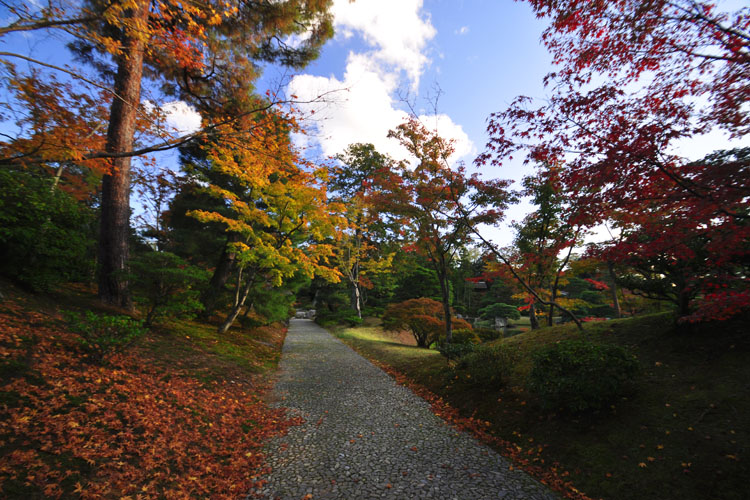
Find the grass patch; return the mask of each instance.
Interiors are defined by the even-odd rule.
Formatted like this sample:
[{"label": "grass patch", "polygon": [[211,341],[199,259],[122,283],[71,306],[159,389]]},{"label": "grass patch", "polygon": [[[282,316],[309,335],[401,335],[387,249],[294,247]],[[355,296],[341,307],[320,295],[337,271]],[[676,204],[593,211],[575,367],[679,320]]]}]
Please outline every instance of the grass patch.
[{"label": "grass patch", "polygon": [[[492,343],[516,348],[517,361],[504,388],[490,389],[472,384],[461,370],[455,370],[435,351],[400,345],[388,334],[376,327],[340,329],[333,332],[367,356],[388,365],[447,400],[464,415],[489,422],[492,434],[521,448],[524,452],[542,448],[542,453],[533,453],[532,463],[548,470],[555,469],[557,474],[591,497],[624,500],[675,498],[694,500],[709,498],[738,500],[746,498],[750,434],[747,416],[750,412],[750,365],[747,361],[750,350],[746,319],[694,328],[676,326],[668,313],[587,324],[582,334],[572,325],[561,325],[498,340]],[[533,352],[538,348],[562,340],[575,338],[624,346],[636,355],[642,368],[634,396],[621,399],[609,408],[581,416],[564,416],[544,411],[524,390]]]},{"label": "grass patch", "polygon": [[155,363],[165,367],[177,366],[203,381],[226,380],[246,376],[250,374],[261,375],[275,369],[278,363],[285,335],[286,327],[281,324],[246,329],[234,328],[223,334],[219,334],[215,325],[186,320],[179,320],[163,326],[141,342],[139,346],[142,355],[153,359]]}]

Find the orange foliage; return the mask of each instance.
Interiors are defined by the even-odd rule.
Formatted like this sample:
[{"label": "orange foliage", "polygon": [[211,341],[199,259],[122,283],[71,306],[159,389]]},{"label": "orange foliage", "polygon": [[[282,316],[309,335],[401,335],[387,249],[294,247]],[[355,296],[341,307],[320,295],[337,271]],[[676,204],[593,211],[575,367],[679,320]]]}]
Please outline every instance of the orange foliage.
[{"label": "orange foliage", "polygon": [[4,402],[0,422],[0,491],[9,487],[43,493],[45,497],[116,498],[131,496],[141,498],[184,498],[191,497],[238,498],[263,481],[258,477],[263,471],[262,445],[267,439],[284,431],[300,419],[286,419],[283,409],[270,409],[260,399],[261,388],[241,380],[202,383],[190,377],[178,365],[167,372],[144,363],[133,353],[116,355],[106,367],[83,363],[75,348],[75,336],[61,329],[49,326],[51,317],[25,310],[15,302],[5,301],[0,309],[0,361],[3,366],[2,393],[18,395],[20,403]]},{"label": "orange foliage", "polygon": [[[413,334],[418,346],[427,347],[433,342],[438,340],[440,336],[445,334],[446,328],[443,305],[439,302],[428,298],[419,298],[408,300],[388,306],[383,317],[383,324],[385,328],[390,330],[407,329]],[[453,328],[471,330],[472,326],[464,320],[453,318]]]}]

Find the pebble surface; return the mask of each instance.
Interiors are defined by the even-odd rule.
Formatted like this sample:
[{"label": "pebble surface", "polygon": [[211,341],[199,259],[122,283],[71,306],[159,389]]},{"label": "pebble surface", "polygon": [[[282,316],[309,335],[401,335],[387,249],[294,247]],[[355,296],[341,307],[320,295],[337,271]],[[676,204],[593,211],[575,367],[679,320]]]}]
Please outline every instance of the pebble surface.
[{"label": "pebble surface", "polygon": [[554,499],[559,497],[523,472],[509,469],[511,463],[466,433],[455,430],[432,413],[428,403],[414,394],[310,320],[293,319],[283,348],[279,379],[273,391],[278,405],[289,408],[292,415],[301,415],[306,422],[271,442],[267,450],[268,462],[272,469],[266,485],[249,496],[275,500],[328,499],[357,500],[392,499]]}]

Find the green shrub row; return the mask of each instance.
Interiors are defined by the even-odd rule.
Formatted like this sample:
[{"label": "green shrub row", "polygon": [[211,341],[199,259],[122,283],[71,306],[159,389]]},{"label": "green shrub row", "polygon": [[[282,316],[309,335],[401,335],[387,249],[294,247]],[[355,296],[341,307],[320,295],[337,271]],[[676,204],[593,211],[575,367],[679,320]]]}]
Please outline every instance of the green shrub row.
[{"label": "green shrub row", "polygon": [[[532,367],[526,382],[526,388],[539,402],[544,410],[559,411],[573,414],[599,410],[606,407],[634,389],[634,381],[639,372],[639,365],[636,359],[622,347],[579,340],[566,340],[538,349],[532,356]],[[456,361],[455,369],[466,375],[465,383],[493,390],[501,388],[506,382],[519,358],[518,351],[508,346],[493,346],[455,343],[448,345],[439,345],[438,350],[449,360]]]},{"label": "green shrub row", "polygon": [[504,346],[490,346],[478,345],[458,360],[456,368],[465,371],[468,383],[493,390],[501,388],[506,382],[517,359],[517,350]]},{"label": "green shrub row", "polygon": [[315,322],[324,327],[329,326],[342,324],[352,327],[357,326],[362,324],[362,319],[358,317],[356,312],[354,310],[347,308],[342,308],[335,311],[331,311],[328,309],[324,308],[316,311]]},{"label": "green shrub row", "polygon": [[539,398],[543,408],[550,410],[561,410],[575,413],[604,408],[631,390],[634,379],[639,371],[639,365],[636,359],[623,348],[615,345],[601,344],[580,340],[566,340],[545,347],[534,353],[532,370],[529,375],[527,387],[530,392]]}]

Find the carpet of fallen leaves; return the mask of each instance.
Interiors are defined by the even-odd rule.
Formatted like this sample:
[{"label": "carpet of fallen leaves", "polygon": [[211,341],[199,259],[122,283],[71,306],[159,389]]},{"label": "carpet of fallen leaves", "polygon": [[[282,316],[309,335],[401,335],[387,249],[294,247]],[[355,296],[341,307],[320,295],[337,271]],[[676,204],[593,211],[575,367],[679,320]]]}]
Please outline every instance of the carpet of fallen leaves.
[{"label": "carpet of fallen leaves", "polygon": [[238,498],[263,480],[263,443],[299,421],[287,418],[282,410],[268,407],[261,399],[264,388],[249,380],[199,381],[179,369],[153,366],[133,351],[113,356],[105,365],[89,364],[76,349],[75,335],[64,330],[63,323],[48,315],[26,309],[17,302],[6,300],[0,308],[0,496],[20,498],[43,497],[114,498]]},{"label": "carpet of fallen leaves", "polygon": [[493,435],[489,431],[491,423],[472,417],[461,416],[458,410],[424,386],[415,382],[405,375],[390,366],[370,357],[366,353],[349,343],[349,345],[375,365],[383,370],[396,380],[399,384],[407,387],[430,404],[432,412],[458,430],[470,432],[479,440],[499,451],[504,456],[511,459],[514,465],[509,466],[511,470],[515,468],[522,469],[550,488],[573,500],[592,500],[587,495],[575,488],[573,484],[565,479],[569,474],[561,469],[559,464],[555,462],[548,464],[542,456],[545,447],[541,445],[523,447]]}]

